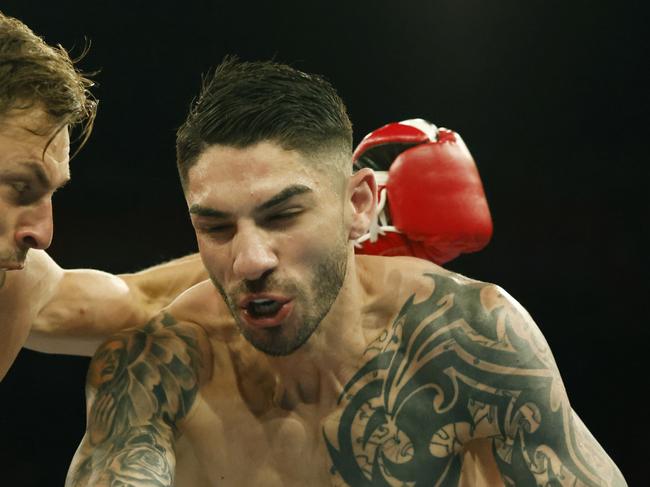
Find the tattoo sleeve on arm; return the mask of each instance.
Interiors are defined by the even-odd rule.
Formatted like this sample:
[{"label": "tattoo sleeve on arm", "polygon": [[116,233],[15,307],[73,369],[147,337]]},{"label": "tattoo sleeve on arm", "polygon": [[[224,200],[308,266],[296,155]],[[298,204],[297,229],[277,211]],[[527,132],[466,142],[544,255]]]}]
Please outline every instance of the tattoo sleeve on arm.
[{"label": "tattoo sleeve on arm", "polygon": [[625,482],[617,468],[572,411],[552,355],[541,333],[525,310],[497,286],[465,282],[443,275],[430,275],[434,285],[431,296],[417,303],[413,295],[405,304],[391,327],[366,349],[367,362],[347,384],[339,400],[343,411],[334,426],[325,424],[324,435],[332,462],[333,482],[352,486],[399,485],[416,487],[426,485],[457,486],[461,477],[464,449],[472,440],[487,439],[492,443],[492,454],[505,485],[622,486]]},{"label": "tattoo sleeve on arm", "polygon": [[127,331],[116,335],[99,348],[90,365],[87,382],[88,411],[87,430],[70,468],[66,483],[66,487],[97,486],[117,486],[148,487],[173,485],[175,460],[173,448],[176,423],[187,416],[198,391],[205,350],[200,343],[202,331],[193,325],[178,323],[171,315],[165,314],[140,329]]}]

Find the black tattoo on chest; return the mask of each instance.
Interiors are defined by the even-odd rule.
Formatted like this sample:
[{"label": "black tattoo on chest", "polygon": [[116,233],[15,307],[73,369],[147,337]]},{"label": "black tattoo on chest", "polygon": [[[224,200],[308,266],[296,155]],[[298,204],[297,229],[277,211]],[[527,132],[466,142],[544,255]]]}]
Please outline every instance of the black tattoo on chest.
[{"label": "black tattoo on chest", "polygon": [[430,275],[435,284],[431,296],[417,303],[413,296],[406,302],[393,324],[366,349],[367,362],[347,384],[339,400],[340,417],[323,430],[332,464],[333,484],[355,486],[456,486],[461,478],[463,446],[474,439],[486,438],[491,442],[493,463],[499,467],[505,485],[529,485],[577,485],[595,475],[587,454],[578,450],[564,391],[552,357],[539,331],[492,286],[473,284],[460,285],[452,278]]}]

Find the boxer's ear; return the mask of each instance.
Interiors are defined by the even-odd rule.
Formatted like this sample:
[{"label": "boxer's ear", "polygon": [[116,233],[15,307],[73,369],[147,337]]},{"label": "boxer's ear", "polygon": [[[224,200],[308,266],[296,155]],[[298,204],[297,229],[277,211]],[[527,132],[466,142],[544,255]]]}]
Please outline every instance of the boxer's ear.
[{"label": "boxer's ear", "polygon": [[363,168],[349,177],[347,192],[348,198],[348,206],[351,210],[349,224],[349,240],[356,240],[367,232],[371,222],[376,218],[377,200],[377,186],[374,173],[370,168]]}]

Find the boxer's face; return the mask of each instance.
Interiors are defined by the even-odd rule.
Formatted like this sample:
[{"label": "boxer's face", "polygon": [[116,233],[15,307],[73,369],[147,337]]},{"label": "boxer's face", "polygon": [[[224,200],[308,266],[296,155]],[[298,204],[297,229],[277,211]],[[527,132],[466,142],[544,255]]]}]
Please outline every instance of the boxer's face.
[{"label": "boxer's face", "polygon": [[[67,127],[58,130],[49,123],[45,113],[36,108],[28,110],[14,110],[0,118],[0,271],[18,269],[22,268],[27,252],[30,248],[45,249],[51,242],[53,231],[52,208],[52,194],[69,180],[69,140]],[[43,150],[56,131],[56,133],[44,155]]]},{"label": "boxer's face", "polygon": [[186,195],[202,258],[213,282],[224,298],[244,335],[254,346],[271,355],[285,355],[302,346],[328,312],[338,294],[345,276],[347,259],[351,248],[345,206],[347,177],[315,169],[314,163],[298,151],[287,151],[272,142],[263,142],[256,145],[241,149],[223,146],[213,146],[206,149],[188,175]]}]

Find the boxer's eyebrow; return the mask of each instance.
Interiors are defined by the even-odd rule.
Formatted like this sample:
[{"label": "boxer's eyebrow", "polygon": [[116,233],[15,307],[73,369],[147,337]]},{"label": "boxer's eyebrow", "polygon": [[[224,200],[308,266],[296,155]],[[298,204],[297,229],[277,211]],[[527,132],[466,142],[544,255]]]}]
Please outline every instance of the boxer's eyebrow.
[{"label": "boxer's eyebrow", "polygon": [[277,194],[255,208],[255,211],[258,212],[272,208],[281,204],[293,197],[304,193],[313,192],[310,188],[304,185],[291,185],[281,191]]},{"label": "boxer's eyebrow", "polygon": [[220,211],[215,209],[202,206],[197,204],[192,204],[189,209],[189,213],[195,215],[204,217],[219,218],[225,219],[231,215],[229,213]]},{"label": "boxer's eyebrow", "polygon": [[[304,185],[297,184],[289,186],[259,205],[255,207],[254,212],[258,213],[265,210],[278,206],[293,197],[299,195],[312,192],[312,189]],[[189,213],[194,215],[206,217],[225,219],[231,217],[230,213],[221,211],[216,209],[202,206],[197,204],[192,204],[189,209]]]}]

